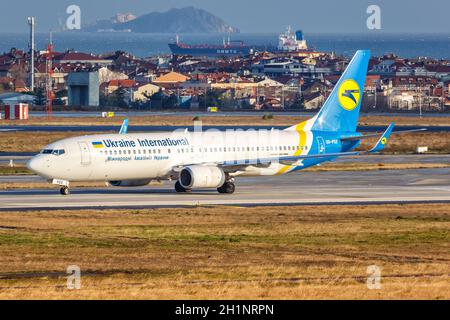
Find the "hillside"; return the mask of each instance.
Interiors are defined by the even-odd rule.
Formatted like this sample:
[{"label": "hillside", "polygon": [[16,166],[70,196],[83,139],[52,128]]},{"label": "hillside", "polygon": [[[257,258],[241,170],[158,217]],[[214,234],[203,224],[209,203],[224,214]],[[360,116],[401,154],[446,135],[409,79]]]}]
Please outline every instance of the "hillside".
[{"label": "hillside", "polygon": [[220,18],[202,9],[190,7],[178,9],[172,9],[166,12],[153,12],[138,17],[130,21],[122,22],[118,22],[112,19],[108,20],[100,20],[84,29],[85,31],[94,32],[101,30],[114,30],[116,31],[127,30],[138,33],[176,33],[180,34],[185,33],[229,33],[227,32],[237,33],[240,31],[236,28],[231,26]]}]

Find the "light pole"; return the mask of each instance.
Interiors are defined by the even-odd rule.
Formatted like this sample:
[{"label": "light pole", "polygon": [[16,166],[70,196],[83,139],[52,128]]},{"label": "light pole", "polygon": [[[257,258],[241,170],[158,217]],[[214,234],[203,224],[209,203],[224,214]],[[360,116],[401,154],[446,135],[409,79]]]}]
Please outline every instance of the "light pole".
[{"label": "light pole", "polygon": [[422,99],[421,86],[419,86],[419,117],[422,118]]},{"label": "light pole", "polygon": [[30,27],[30,86],[31,92],[34,92],[35,87],[34,78],[34,65],[35,45],[35,17],[28,17],[28,23]]}]

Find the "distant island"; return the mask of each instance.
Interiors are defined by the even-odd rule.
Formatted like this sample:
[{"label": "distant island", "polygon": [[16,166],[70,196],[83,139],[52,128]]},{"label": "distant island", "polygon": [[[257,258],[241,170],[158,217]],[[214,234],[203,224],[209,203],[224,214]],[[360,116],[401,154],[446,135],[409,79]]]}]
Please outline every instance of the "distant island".
[{"label": "distant island", "polygon": [[187,8],[174,9],[164,12],[153,12],[137,17],[130,13],[122,14],[118,14],[113,18],[105,20],[99,20],[92,24],[84,27],[81,31],[92,32],[124,32],[147,33],[177,33],[181,34],[186,33],[239,33],[239,29],[228,24],[220,18],[204,10],[193,7],[185,7]]}]

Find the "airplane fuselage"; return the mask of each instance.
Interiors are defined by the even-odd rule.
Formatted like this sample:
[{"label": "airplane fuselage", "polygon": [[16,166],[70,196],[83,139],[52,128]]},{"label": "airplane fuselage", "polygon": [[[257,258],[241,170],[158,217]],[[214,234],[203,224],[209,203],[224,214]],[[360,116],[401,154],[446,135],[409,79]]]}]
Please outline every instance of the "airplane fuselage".
[{"label": "airplane fuselage", "polygon": [[[139,133],[122,135],[114,134],[91,135],[65,139],[46,146],[41,153],[33,159],[32,167],[35,172],[48,179],[63,179],[69,181],[111,181],[145,179],[175,179],[173,168],[199,164],[237,161],[236,165],[257,159],[279,156],[301,155],[339,152],[349,150],[349,146],[342,146],[339,134],[335,132],[291,131],[266,130],[262,131],[241,131],[227,132],[209,132],[195,133],[186,131],[171,133]],[[328,158],[302,160],[294,165],[286,165],[274,162],[267,166],[250,165],[232,175],[270,175],[281,174],[305,168],[331,159]]]}]

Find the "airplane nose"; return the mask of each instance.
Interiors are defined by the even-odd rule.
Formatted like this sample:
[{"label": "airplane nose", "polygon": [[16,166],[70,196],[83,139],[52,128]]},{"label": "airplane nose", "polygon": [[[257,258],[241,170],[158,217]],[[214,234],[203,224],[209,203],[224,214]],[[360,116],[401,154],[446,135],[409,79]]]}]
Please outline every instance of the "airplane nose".
[{"label": "airplane nose", "polygon": [[38,157],[35,156],[28,161],[26,165],[28,169],[39,175],[46,175],[44,174],[45,166],[45,160],[38,156]]},{"label": "airplane nose", "polygon": [[32,171],[35,172],[36,172],[37,166],[37,162],[35,157],[31,158],[26,164],[27,168]]}]

